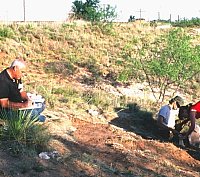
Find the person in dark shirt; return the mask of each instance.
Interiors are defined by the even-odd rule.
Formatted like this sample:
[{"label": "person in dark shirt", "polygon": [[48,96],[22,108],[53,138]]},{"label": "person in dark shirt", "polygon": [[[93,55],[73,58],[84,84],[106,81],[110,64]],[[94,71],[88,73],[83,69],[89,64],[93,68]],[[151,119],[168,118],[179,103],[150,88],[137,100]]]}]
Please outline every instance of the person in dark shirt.
[{"label": "person in dark shirt", "polygon": [[189,130],[181,135],[180,134],[180,139],[184,139],[188,138],[189,135],[194,131],[196,123],[196,119],[199,119],[200,117],[200,101],[194,104],[189,104],[185,106],[181,106],[179,112],[179,116],[178,114],[179,119],[182,119],[187,118],[188,122],[190,122]]},{"label": "person in dark shirt", "polygon": [[[26,69],[26,62],[22,59],[15,59],[12,63],[10,67],[3,70],[0,74],[0,108],[3,109],[7,110],[11,109],[27,109],[32,107],[33,106],[33,102],[28,98],[27,93],[23,90],[21,86],[22,86],[21,80],[23,73]],[[44,103],[41,108],[35,109],[30,109],[31,111],[32,116],[38,116],[40,121],[40,113],[44,110],[45,106]],[[41,115],[41,119],[43,122],[46,118]]]}]

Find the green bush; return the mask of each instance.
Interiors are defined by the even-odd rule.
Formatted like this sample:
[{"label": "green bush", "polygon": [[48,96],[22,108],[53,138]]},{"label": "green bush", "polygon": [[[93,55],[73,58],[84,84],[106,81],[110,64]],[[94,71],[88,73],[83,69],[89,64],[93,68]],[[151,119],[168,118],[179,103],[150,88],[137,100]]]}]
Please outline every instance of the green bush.
[{"label": "green bush", "polygon": [[196,18],[189,19],[185,19],[178,21],[172,22],[172,26],[179,27],[196,27],[200,26],[200,18],[196,17]]},{"label": "green bush", "polygon": [[[124,50],[123,54],[125,60],[124,64],[124,68],[121,73],[119,79],[123,80],[127,80],[134,75],[136,75],[141,72],[143,76],[148,83],[154,96],[157,101],[163,101],[165,94],[167,90],[173,88],[174,92],[183,85],[190,79],[194,77],[199,72],[200,62],[200,57],[199,46],[193,46],[191,42],[192,38],[181,28],[177,28],[169,31],[169,32],[159,36],[153,40],[149,41],[147,36],[141,36],[140,42],[131,44],[138,46],[137,57],[133,57],[129,50]],[[132,71],[133,75],[127,71]]]},{"label": "green bush", "polygon": [[82,0],[76,0],[73,2],[72,11],[74,13],[74,17],[77,19],[82,19],[93,22],[102,21],[113,21],[117,16],[117,15],[115,11],[115,7],[113,7],[109,5],[107,5],[103,7],[100,6],[100,1],[98,0],[86,0],[86,2],[82,2]]},{"label": "green bush", "polygon": [[2,40],[6,38],[12,38],[14,35],[14,33],[11,28],[7,27],[0,27],[0,40]]},{"label": "green bush", "polygon": [[29,112],[25,111],[11,110],[9,111],[9,115],[7,111],[3,110],[1,113],[1,118],[4,123],[0,130],[0,140],[6,144],[6,146],[10,146],[10,150],[15,154],[25,153],[29,148],[33,150],[43,149],[47,148],[48,140],[49,142],[50,137],[45,127],[37,123],[37,117],[32,118]]},{"label": "green bush", "polygon": [[103,110],[108,110],[109,106],[114,105],[115,105],[115,101],[116,101],[114,97],[112,96],[114,95],[111,95],[103,91],[91,91],[83,93],[82,98],[90,105],[95,105],[97,107],[102,109]]}]

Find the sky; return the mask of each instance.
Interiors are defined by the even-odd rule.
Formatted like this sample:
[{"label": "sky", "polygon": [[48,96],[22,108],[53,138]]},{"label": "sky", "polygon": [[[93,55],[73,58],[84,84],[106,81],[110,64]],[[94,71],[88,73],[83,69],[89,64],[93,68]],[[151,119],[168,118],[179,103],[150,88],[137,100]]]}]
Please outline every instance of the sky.
[{"label": "sky", "polygon": [[[147,20],[156,20],[159,18],[165,20],[171,19],[174,20],[186,18],[186,19],[190,19],[193,17],[200,17],[200,0],[136,0],[138,1],[130,0],[100,0],[100,4],[104,5],[105,4],[109,4],[114,7],[116,7],[116,11],[118,15],[116,21],[122,21],[127,22],[130,16],[131,15],[136,17],[134,18],[144,18]],[[62,21],[66,20],[71,9],[73,0],[4,0],[0,0],[0,21],[24,21],[24,13],[23,2],[25,1],[25,19],[28,21]]]}]

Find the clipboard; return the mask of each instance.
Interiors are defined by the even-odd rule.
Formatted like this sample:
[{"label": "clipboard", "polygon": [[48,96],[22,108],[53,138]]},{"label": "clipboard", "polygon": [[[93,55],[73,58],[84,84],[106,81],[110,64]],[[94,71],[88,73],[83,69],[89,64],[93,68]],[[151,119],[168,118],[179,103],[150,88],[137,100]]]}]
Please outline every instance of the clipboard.
[{"label": "clipboard", "polygon": [[20,108],[17,110],[26,110],[38,108],[42,108],[42,102],[35,102],[32,106],[28,107]]},{"label": "clipboard", "polygon": [[33,102],[33,105],[29,107],[19,108],[19,110],[28,110],[38,108],[42,108],[43,104],[45,101],[45,99],[40,95],[31,93],[27,93],[28,98]]}]

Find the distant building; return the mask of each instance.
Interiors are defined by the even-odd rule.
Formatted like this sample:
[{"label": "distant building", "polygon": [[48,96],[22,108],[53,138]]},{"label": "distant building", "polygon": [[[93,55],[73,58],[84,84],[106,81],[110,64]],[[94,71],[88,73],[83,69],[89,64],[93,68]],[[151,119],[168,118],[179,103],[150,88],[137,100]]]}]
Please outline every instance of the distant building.
[{"label": "distant building", "polygon": [[146,22],[144,18],[138,18],[134,21],[137,23],[142,23]]}]

